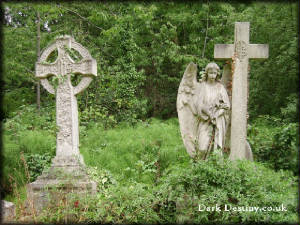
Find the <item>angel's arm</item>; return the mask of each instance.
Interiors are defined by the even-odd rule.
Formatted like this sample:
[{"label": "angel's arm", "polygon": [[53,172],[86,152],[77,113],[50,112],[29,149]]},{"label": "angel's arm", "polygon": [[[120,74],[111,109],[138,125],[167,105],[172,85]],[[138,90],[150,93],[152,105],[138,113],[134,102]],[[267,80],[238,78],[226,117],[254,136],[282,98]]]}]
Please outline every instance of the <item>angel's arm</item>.
[{"label": "angel's arm", "polygon": [[222,85],[221,90],[219,101],[219,108],[216,112],[216,113],[214,117],[217,118],[221,116],[230,109],[230,103],[228,95],[226,90]]}]

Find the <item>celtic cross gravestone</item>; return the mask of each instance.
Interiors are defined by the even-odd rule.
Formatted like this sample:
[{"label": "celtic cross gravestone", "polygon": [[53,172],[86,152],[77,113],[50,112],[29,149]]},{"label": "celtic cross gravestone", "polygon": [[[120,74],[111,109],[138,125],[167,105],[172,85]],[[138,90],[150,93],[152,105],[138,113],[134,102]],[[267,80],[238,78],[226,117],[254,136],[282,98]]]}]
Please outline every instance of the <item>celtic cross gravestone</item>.
[{"label": "celtic cross gravestone", "polygon": [[[49,46],[41,55],[39,62],[36,63],[36,77],[40,78],[41,83],[48,92],[56,95],[56,122],[58,127],[56,153],[56,158],[60,160],[68,160],[73,157],[80,157],[79,149],[78,114],[76,95],[84,90],[92,80],[91,74],[92,75],[96,76],[97,72],[97,67],[96,62],[85,48],[76,42],[75,42],[73,38],[69,36],[63,36],[56,39],[56,42]],[[67,52],[68,48],[77,50],[83,58],[80,62],[76,63],[74,62]],[[85,75],[79,84],[75,87],[72,86],[71,81],[71,74],[78,73]],[[46,64],[44,63],[54,49],[58,50],[58,57],[54,63]],[[59,84],[56,89],[50,84],[47,78],[52,75],[57,76]]]},{"label": "celtic cross gravestone", "polygon": [[[57,38],[54,42],[43,51],[39,60],[36,64],[36,77],[40,78],[42,86],[49,92],[56,95],[56,121],[58,130],[56,140],[56,155],[52,162],[51,167],[49,171],[44,171],[42,175],[34,182],[28,185],[28,192],[29,200],[34,203],[36,209],[41,209],[47,204],[47,189],[58,186],[62,187],[63,190],[85,192],[85,191],[94,192],[96,189],[96,182],[90,181],[85,171],[85,167],[83,159],[79,151],[79,140],[78,113],[76,95],[84,90],[92,80],[92,76],[97,76],[97,65],[95,59],[93,59],[88,50],[78,43],[70,36],[65,35]],[[81,74],[83,78],[74,88],[71,81],[71,76],[75,74]],[[75,62],[69,55],[72,51],[77,52],[82,58],[79,62]],[[50,55],[57,50],[57,59],[52,63],[46,62]],[[48,79],[51,76],[56,76],[58,81],[57,87],[52,86]],[[62,174],[67,174],[69,181],[61,175]],[[64,187],[67,181],[68,183],[68,188]],[[70,178],[72,185],[70,185]]]},{"label": "celtic cross gravestone", "polygon": [[235,22],[235,29],[234,44],[216,44],[214,50],[214,58],[219,59],[234,59],[235,63],[232,84],[232,103],[231,126],[231,140],[230,138],[231,148],[230,159],[234,160],[237,159],[246,159],[246,153],[247,121],[247,97],[248,75],[248,62],[250,58],[259,59],[268,58],[268,44],[249,44],[249,32],[250,22]]}]

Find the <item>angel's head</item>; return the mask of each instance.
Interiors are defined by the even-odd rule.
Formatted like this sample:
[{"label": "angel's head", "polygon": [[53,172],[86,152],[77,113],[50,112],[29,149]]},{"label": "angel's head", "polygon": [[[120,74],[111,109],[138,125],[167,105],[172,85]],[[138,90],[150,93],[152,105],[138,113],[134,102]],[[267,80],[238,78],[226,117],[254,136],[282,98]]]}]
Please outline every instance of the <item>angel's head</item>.
[{"label": "angel's head", "polygon": [[[207,65],[205,68],[205,72],[203,74],[202,80],[205,81],[209,80],[207,79],[210,78],[208,79],[213,79],[217,81],[219,81],[221,77],[220,69],[218,65],[216,63],[212,62],[208,64]],[[207,75],[210,74],[209,76]]]}]

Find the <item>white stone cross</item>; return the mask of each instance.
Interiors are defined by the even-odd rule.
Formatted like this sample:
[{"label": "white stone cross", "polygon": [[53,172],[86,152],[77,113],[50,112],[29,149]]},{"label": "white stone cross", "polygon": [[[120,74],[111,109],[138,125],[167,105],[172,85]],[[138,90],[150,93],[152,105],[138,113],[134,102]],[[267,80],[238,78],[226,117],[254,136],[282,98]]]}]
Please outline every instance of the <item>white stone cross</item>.
[{"label": "white stone cross", "polygon": [[[96,60],[92,58],[88,50],[78,43],[70,36],[66,35],[56,38],[56,41],[49,46],[43,51],[39,60],[36,64],[36,77],[40,78],[41,83],[48,92],[56,95],[56,121],[58,128],[56,148],[56,159],[68,161],[73,156],[81,158],[79,150],[78,113],[76,95],[84,90],[89,85],[92,80],[92,75],[97,76],[97,67]],[[73,49],[79,52],[82,58],[79,62],[75,63],[67,53],[66,48]],[[77,73],[84,75],[82,79],[76,87],[73,87],[71,83],[71,74]],[[54,63],[45,63],[46,60],[52,52],[57,49],[58,53],[58,56]],[[59,82],[56,89],[50,84],[47,78],[54,75],[58,77]]]},{"label": "white stone cross", "polygon": [[246,153],[247,123],[247,96],[248,74],[248,62],[250,58],[261,59],[268,58],[268,44],[249,44],[249,34],[250,22],[235,22],[235,31],[234,44],[216,44],[214,50],[214,58],[219,59],[234,59],[235,61],[232,85],[232,103],[231,126],[231,140],[230,138],[231,147],[230,160],[240,159],[246,159]]}]

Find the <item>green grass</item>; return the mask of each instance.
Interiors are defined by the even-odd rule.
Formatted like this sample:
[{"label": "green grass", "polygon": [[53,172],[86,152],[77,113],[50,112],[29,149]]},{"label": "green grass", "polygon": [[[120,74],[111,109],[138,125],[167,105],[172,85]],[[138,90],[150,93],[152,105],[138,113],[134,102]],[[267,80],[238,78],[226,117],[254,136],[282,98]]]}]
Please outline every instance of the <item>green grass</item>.
[{"label": "green grass", "polygon": [[[171,119],[166,121],[162,121],[155,119],[151,119],[151,121],[138,123],[135,127],[124,126],[106,130],[98,124],[94,124],[85,134],[85,136],[81,137],[80,146],[81,153],[83,154],[86,164],[91,166],[95,166],[109,170],[116,176],[135,179],[140,179],[131,171],[140,171],[138,161],[150,164],[155,161],[159,161],[160,170],[163,170],[173,163],[189,162],[189,158],[186,152],[182,142],[178,125],[177,119]],[[151,173],[147,176],[154,177]]]}]

